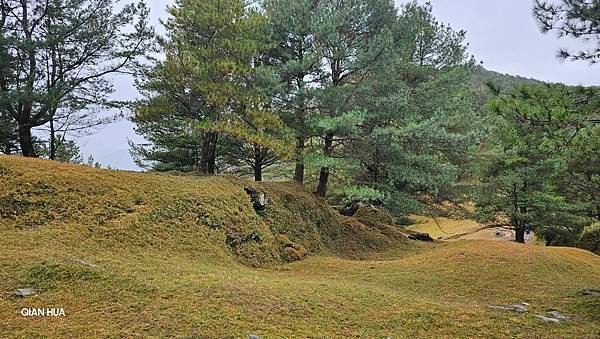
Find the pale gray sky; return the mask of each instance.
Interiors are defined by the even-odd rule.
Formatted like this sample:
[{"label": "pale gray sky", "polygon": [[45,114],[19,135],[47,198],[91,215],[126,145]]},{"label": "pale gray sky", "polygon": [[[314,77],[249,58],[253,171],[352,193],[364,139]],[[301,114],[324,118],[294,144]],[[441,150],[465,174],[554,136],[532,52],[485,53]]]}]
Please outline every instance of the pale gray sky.
[{"label": "pale gray sky", "polygon": [[[431,0],[434,14],[441,22],[448,23],[456,30],[463,29],[467,31],[467,40],[470,45],[470,51],[478,61],[483,61],[486,68],[500,72],[529,77],[551,82],[560,82],[572,85],[600,85],[600,66],[590,66],[586,63],[562,62],[555,57],[558,47],[577,49],[587,46],[577,41],[559,40],[552,34],[541,35],[531,14],[533,0]],[[138,170],[129,153],[128,139],[138,142],[144,141],[142,137],[135,135],[132,124],[126,120],[106,127],[95,135],[78,140],[86,157],[90,154],[104,166],[109,165],[114,168],[132,170]],[[117,92],[116,96],[120,99],[131,99],[138,95],[131,80],[126,78],[119,78],[115,80]],[[153,23],[158,26],[158,18],[166,17],[165,8],[170,1],[162,0],[147,0],[151,7]],[[397,5],[405,2],[396,0]],[[426,0],[419,0],[421,4]]]}]

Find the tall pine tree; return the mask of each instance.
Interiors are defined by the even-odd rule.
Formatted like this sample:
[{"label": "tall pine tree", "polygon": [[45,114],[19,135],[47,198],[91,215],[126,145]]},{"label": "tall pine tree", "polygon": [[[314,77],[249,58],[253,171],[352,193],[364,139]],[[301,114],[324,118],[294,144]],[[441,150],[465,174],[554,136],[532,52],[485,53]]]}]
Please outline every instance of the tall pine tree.
[{"label": "tall pine tree", "polygon": [[[220,140],[225,136],[253,145],[260,145],[272,149],[280,148],[280,143],[268,133],[268,127],[275,128],[282,125],[277,116],[271,113],[267,98],[257,84],[257,68],[259,52],[265,48],[265,17],[243,0],[180,0],[168,9],[171,16],[165,23],[167,38],[160,41],[166,58],[157,62],[154,68],[146,73],[140,88],[147,98],[138,105],[133,119],[140,127],[140,131],[149,133],[154,141],[172,141],[179,145],[187,144],[192,147],[179,148],[191,152],[200,144],[199,154],[190,158],[198,158],[200,171],[205,174],[215,174]],[[182,130],[182,135],[168,135]],[[189,143],[185,136],[193,136]]]},{"label": "tall pine tree", "polygon": [[322,74],[321,59],[317,49],[316,35],[313,22],[315,18],[314,14],[318,1],[312,0],[265,0],[264,6],[268,19],[268,27],[273,45],[266,56],[265,61],[269,66],[266,70],[272,77],[271,93],[274,106],[282,120],[293,130],[295,138],[294,153],[294,180],[300,183],[304,182],[306,144],[315,133],[312,129],[310,123],[315,114],[315,84],[319,81]]},{"label": "tall pine tree", "polygon": [[365,80],[376,63],[381,60],[390,43],[390,27],[397,16],[393,1],[385,0],[324,0],[318,2],[313,14],[315,16],[314,25],[316,43],[324,74],[317,85],[319,89],[317,96],[319,114],[312,122],[321,139],[322,151],[315,159],[320,168],[316,194],[322,197],[326,196],[329,179],[332,169],[337,166],[343,166],[345,161],[336,156],[337,148],[341,147],[344,141],[353,136],[357,128],[363,122],[364,112],[355,108],[350,102],[360,84]]},{"label": "tall pine tree", "polygon": [[146,53],[152,45],[153,30],[147,26],[148,9],[143,2],[126,4],[119,11],[115,11],[114,1],[96,0],[56,0],[52,1],[12,0],[2,0],[0,4],[2,16],[0,24],[2,32],[0,59],[0,105],[4,117],[9,116],[17,127],[20,150],[24,156],[37,156],[32,129],[51,123],[65,111],[86,115],[98,108],[110,108],[113,103],[109,96],[114,88],[107,76],[130,71],[136,68],[138,58]]}]

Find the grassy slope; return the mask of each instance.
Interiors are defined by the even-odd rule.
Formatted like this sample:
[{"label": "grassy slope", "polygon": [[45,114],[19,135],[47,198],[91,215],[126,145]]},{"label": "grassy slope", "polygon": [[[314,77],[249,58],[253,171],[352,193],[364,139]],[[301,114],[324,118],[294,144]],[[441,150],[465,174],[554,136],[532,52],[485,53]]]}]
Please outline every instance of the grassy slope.
[{"label": "grassy slope", "polygon": [[[64,336],[246,336],[252,332],[266,337],[370,336],[374,337],[507,336],[546,337],[550,336],[595,337],[600,333],[600,300],[579,295],[580,289],[600,287],[600,258],[582,250],[525,246],[500,242],[462,241],[417,247],[396,238],[389,229],[379,232],[353,220],[339,220],[321,203],[290,185],[263,184],[255,186],[268,192],[273,200],[265,218],[255,214],[242,188],[252,184],[226,178],[198,179],[108,171],[0,156],[0,337],[33,335]],[[281,232],[313,253],[303,261],[281,264],[276,236]],[[21,307],[63,307],[68,316],[64,318],[24,318],[19,315]],[[532,316],[552,309],[578,316],[578,320],[558,325],[542,323]],[[514,303],[530,301],[532,313],[518,314],[491,310],[485,305]],[[41,293],[23,300],[10,295],[14,288],[33,286]],[[256,239],[233,247],[226,244],[228,234],[241,239]],[[83,259],[99,267],[88,267],[72,259]]]},{"label": "grassy slope", "polygon": [[434,219],[430,217],[418,216],[410,216],[416,223],[407,228],[414,231],[429,233],[434,239],[442,238],[444,239],[449,237],[468,233],[475,232],[484,226],[472,220],[458,220],[441,217]]}]

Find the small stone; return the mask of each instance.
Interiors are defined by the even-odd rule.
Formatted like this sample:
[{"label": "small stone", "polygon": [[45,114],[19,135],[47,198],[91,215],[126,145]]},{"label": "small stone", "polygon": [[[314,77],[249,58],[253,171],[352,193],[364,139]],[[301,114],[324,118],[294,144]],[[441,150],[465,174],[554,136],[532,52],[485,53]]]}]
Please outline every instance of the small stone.
[{"label": "small stone", "polygon": [[249,187],[245,187],[244,189],[250,199],[251,202],[256,212],[262,212],[267,206],[269,204],[269,200],[265,194],[265,193],[261,192]]},{"label": "small stone", "polygon": [[527,309],[526,305],[516,304],[512,304],[514,305],[509,305],[509,308],[512,310],[520,312],[527,312],[528,309]]},{"label": "small stone", "polygon": [[586,289],[582,291],[582,294],[588,296],[600,296],[600,289]]},{"label": "small stone", "polygon": [[523,305],[517,304],[513,304],[511,305],[506,306],[494,305],[488,305],[489,308],[508,311],[523,312],[527,312],[527,307]]},{"label": "small stone", "polygon": [[30,296],[31,295],[35,294],[35,292],[33,289],[29,288],[24,288],[22,289],[18,289],[15,291],[15,295],[22,297]]},{"label": "small stone", "polygon": [[574,317],[570,316],[564,315],[557,311],[552,311],[547,314],[552,318],[557,319],[561,321],[566,320],[570,320]]},{"label": "small stone", "polygon": [[260,338],[259,336],[254,334],[250,334],[248,337],[248,339],[260,339]]},{"label": "small stone", "polygon": [[535,317],[543,321],[548,322],[556,323],[560,323],[560,320],[555,318],[552,318],[540,315],[536,315]]}]

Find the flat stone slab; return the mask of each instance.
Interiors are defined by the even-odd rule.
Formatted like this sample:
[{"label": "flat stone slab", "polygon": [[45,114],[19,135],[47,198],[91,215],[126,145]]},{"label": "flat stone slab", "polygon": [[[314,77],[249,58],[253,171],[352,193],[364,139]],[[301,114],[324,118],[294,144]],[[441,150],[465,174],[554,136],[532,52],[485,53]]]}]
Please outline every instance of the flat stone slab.
[{"label": "flat stone slab", "polygon": [[567,315],[561,314],[560,312],[556,311],[551,311],[547,313],[547,316],[538,315],[534,316],[540,320],[547,322],[558,323],[574,319],[575,317]]},{"label": "flat stone slab", "polygon": [[560,320],[555,318],[548,317],[540,315],[536,315],[535,317],[542,321],[547,322],[556,323],[560,323]]},{"label": "flat stone slab", "polygon": [[588,296],[600,296],[600,289],[586,289],[582,291],[582,294]]},{"label": "flat stone slab", "polygon": [[494,309],[507,311],[522,312],[528,312],[527,305],[523,304],[512,304],[510,305],[505,306],[499,305],[488,305],[488,307]]},{"label": "flat stone slab", "polygon": [[97,269],[98,267],[98,266],[85,260],[77,258],[65,258],[66,263],[67,262],[74,263],[89,267],[90,268]]},{"label": "flat stone slab", "polygon": [[565,315],[557,311],[552,311],[547,314],[552,318],[560,320],[560,321],[571,320],[574,318],[573,316]]},{"label": "flat stone slab", "polygon": [[23,288],[21,289],[17,289],[14,294],[20,297],[24,297],[29,296],[35,294],[35,290],[34,290],[30,288]]}]

